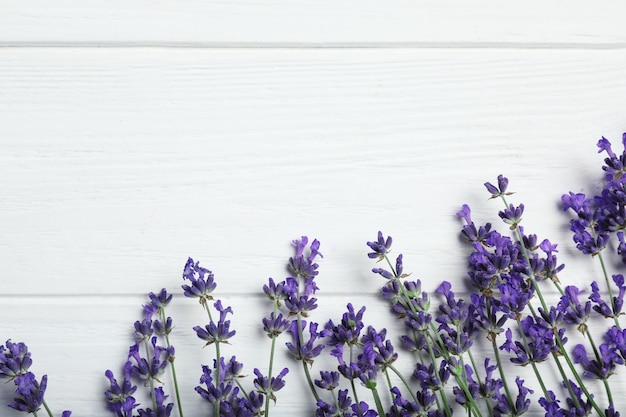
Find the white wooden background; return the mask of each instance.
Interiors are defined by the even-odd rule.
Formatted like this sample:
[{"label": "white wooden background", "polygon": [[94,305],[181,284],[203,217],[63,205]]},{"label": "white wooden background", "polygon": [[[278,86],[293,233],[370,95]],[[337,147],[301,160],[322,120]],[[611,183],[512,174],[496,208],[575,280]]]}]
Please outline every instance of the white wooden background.
[{"label": "white wooden background", "polygon": [[[190,328],[206,321],[196,304],[180,295],[181,270],[189,255],[216,273],[217,295],[234,308],[233,326],[239,333],[223,354],[238,354],[248,369],[266,367],[269,347],[259,322],[269,307],[259,292],[269,275],[282,280],[291,240],[304,234],[322,241],[318,322],[339,318],[347,302],[368,306],[367,322],[392,328],[385,305],[376,294],[381,281],[371,274],[366,244],[380,230],[395,237],[395,252],[404,252],[406,266],[430,291],[446,278],[463,294],[467,250],[458,240],[459,223],[453,215],[464,202],[472,206],[476,220],[497,222],[498,203],[488,200],[482,184],[502,173],[510,177],[515,201],[526,203],[525,228],[560,244],[564,283],[584,285],[598,278],[599,265],[577,255],[558,205],[562,192],[597,190],[602,157],[596,154],[595,142],[604,134],[621,150],[621,134],[626,128],[626,30],[621,2],[531,1],[504,4],[496,1],[330,0],[207,1],[1,0],[0,13],[0,340],[26,341],[33,353],[35,373],[50,375],[47,400],[56,414],[69,407],[77,417],[103,416],[104,370],[119,370],[132,338],[130,331],[147,293],[165,287],[177,294],[169,311],[177,324],[173,335],[188,417],[207,415],[193,389],[210,354]],[[313,406],[295,367],[272,415],[278,416],[313,415]],[[0,386],[2,404],[11,397],[11,385]],[[625,376],[612,382],[616,393],[624,389]],[[619,410],[626,413],[626,401],[619,395]],[[291,363],[281,351],[279,367]],[[0,415],[20,415],[4,409]]]}]

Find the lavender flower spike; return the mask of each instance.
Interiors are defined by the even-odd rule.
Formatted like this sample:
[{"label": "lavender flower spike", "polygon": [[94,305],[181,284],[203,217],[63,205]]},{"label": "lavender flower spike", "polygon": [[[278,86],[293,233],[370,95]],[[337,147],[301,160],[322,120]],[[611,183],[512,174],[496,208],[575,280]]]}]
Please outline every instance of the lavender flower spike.
[{"label": "lavender flower spike", "polygon": [[185,296],[190,297],[195,297],[199,298],[201,303],[205,302],[212,299],[211,294],[217,285],[214,280],[214,274],[209,270],[199,266],[199,262],[194,262],[193,258],[189,258],[184,268],[183,275],[182,274],[183,279],[189,281],[190,285],[181,285]]},{"label": "lavender flower spike", "polygon": [[491,193],[491,198],[496,198],[505,195],[510,195],[513,193],[506,191],[508,187],[509,180],[501,174],[497,176],[498,187],[489,182],[483,183],[489,193]]},{"label": "lavender flower spike", "polygon": [[379,231],[378,234],[377,241],[373,242],[367,242],[367,245],[371,248],[373,252],[368,253],[368,257],[373,259],[377,258],[380,260],[384,259],[385,255],[390,251],[392,243],[392,238],[393,237],[389,236],[385,239],[381,231]]},{"label": "lavender flower spike", "polygon": [[0,378],[8,378],[9,380],[13,380],[19,376],[27,373],[32,363],[31,355],[26,344],[22,342],[12,343],[10,339],[6,341],[6,348],[5,345],[0,346]]},{"label": "lavender flower spike", "polygon": [[17,395],[12,402],[8,404],[9,407],[19,411],[31,413],[38,411],[43,404],[44,396],[47,385],[47,375],[44,375],[40,383],[36,379],[34,374],[28,371],[26,374],[18,376],[15,381],[17,388],[15,392]]}]

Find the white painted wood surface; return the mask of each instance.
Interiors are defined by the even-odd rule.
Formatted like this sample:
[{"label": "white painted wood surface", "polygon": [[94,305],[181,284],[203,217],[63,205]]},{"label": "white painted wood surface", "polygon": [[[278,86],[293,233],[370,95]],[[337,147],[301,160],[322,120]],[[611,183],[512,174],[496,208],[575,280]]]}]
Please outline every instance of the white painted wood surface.
[{"label": "white painted wood surface", "polygon": [[[502,173],[510,177],[515,200],[526,203],[525,227],[560,244],[564,282],[583,285],[598,275],[598,265],[577,255],[558,204],[562,192],[596,190],[602,157],[596,154],[595,143],[602,134],[618,145],[626,124],[626,33],[618,1],[592,7],[584,2],[527,3],[503,6],[496,2],[285,2],[234,2],[4,1],[0,5],[0,247],[2,319],[0,338],[26,341],[34,353],[34,372],[50,376],[47,399],[55,412],[70,408],[76,416],[102,416],[103,370],[118,368],[125,356],[145,293],[165,287],[176,293],[185,259],[191,255],[216,273],[219,296],[236,311],[232,322],[238,333],[227,353],[243,358],[248,369],[265,366],[268,348],[258,322],[268,307],[259,290],[269,277],[282,278],[291,240],[305,233],[322,241],[319,306],[314,318],[320,322],[339,317],[347,302],[368,306],[367,320],[379,327],[389,327],[387,309],[375,294],[381,283],[372,273],[365,243],[380,229],[396,238],[396,251],[404,253],[406,266],[431,291],[445,278],[462,294],[466,249],[458,240],[459,224],[453,215],[464,202],[472,206],[476,220],[497,222],[498,203],[488,200],[482,184]],[[185,414],[192,417],[206,416],[193,390],[208,355],[189,329],[205,320],[193,302],[177,295],[170,311],[177,325],[173,337],[186,402],[199,406]],[[274,410],[274,416],[312,415],[313,408],[294,368]],[[624,375],[612,382],[618,391],[624,388]],[[0,400],[10,399],[10,389],[2,389]],[[20,415],[5,409],[0,415]]]}]

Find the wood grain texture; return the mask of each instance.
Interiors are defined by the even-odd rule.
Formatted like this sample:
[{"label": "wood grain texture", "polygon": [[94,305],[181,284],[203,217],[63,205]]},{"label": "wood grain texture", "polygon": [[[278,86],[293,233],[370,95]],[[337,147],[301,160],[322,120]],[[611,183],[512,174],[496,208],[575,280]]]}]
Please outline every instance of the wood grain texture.
[{"label": "wood grain texture", "polygon": [[94,45],[129,44],[147,45],[174,44],[193,46],[219,45],[226,46],[300,46],[304,45],[331,46],[395,45],[486,46],[514,44],[541,48],[583,46],[623,47],[626,43],[626,32],[623,28],[623,3],[615,0],[593,4],[581,0],[544,2],[536,0],[506,4],[495,0],[477,0],[470,3],[462,0],[434,1],[391,0],[383,2],[372,0],[350,0],[339,2],[329,0],[223,1],[188,0],[168,1],[145,0],[129,2],[121,0],[58,0],[53,3],[43,0],[4,0],[0,12],[0,45],[55,44],[73,45],[80,44]]},{"label": "wood grain texture", "polygon": [[[56,410],[71,408],[80,416],[101,416],[102,371],[122,362],[144,294],[164,287],[177,291],[184,262],[191,255],[216,273],[220,296],[237,311],[234,322],[240,337],[231,350],[252,366],[264,366],[266,353],[256,348],[263,339],[258,323],[264,304],[258,292],[269,276],[283,278],[286,258],[291,255],[290,240],[305,234],[322,240],[322,265],[319,321],[339,317],[347,302],[368,306],[368,316],[377,327],[390,326],[385,306],[376,294],[381,281],[371,274],[366,244],[380,229],[396,237],[396,251],[404,253],[406,266],[431,292],[446,278],[463,294],[467,250],[458,239],[459,224],[453,216],[462,203],[471,204],[476,220],[497,222],[498,203],[488,200],[481,184],[503,172],[510,177],[515,201],[526,203],[525,227],[560,244],[561,258],[568,264],[563,281],[584,285],[599,273],[599,265],[577,256],[566,227],[568,218],[557,209],[561,193],[597,189],[602,157],[595,155],[595,141],[603,134],[618,142],[623,126],[626,53],[614,50],[406,49],[329,50],[325,49],[49,48],[6,48],[0,50],[0,124],[1,228],[3,337],[28,341],[35,353],[36,371],[52,376],[48,397]],[[202,321],[188,301],[178,296],[172,314],[178,320],[176,337],[186,401],[198,406],[186,416],[205,416],[193,391],[201,364],[210,361],[189,330]],[[274,415],[310,415],[312,410],[304,387],[291,383]],[[300,379],[295,369],[290,380]]]},{"label": "wood grain texture", "polygon": [[[394,253],[404,253],[405,267],[431,292],[445,279],[464,297],[468,248],[458,239],[460,224],[454,214],[464,202],[471,205],[476,222],[492,222],[504,232],[496,214],[501,205],[488,199],[482,185],[502,173],[511,178],[512,202],[525,204],[525,228],[559,244],[563,283],[586,286],[602,272],[597,262],[578,256],[567,227],[568,217],[558,209],[561,193],[598,190],[602,157],[596,154],[595,143],[603,134],[617,144],[626,128],[626,40],[621,2],[537,1],[503,5],[498,1],[283,1],[75,1],[5,0],[0,6],[0,298],[0,340],[26,341],[35,355],[34,373],[50,375],[47,398],[56,416],[69,407],[77,417],[103,416],[104,369],[119,370],[132,340],[132,323],[139,318],[146,293],[165,287],[177,294],[168,313],[175,318],[174,340],[187,417],[207,416],[205,406],[194,391],[204,363],[210,363],[212,351],[193,335],[192,327],[206,322],[195,302],[180,296],[181,270],[190,255],[215,272],[219,297],[236,312],[232,319],[237,335],[224,354],[234,354],[246,364],[245,387],[251,387],[254,366],[265,370],[269,345],[259,321],[269,306],[259,290],[269,276],[282,280],[292,240],[304,234],[322,241],[317,321],[338,320],[348,303],[367,305],[366,322],[388,331],[395,342],[400,331],[377,292],[383,281],[372,273],[365,243],[380,230],[395,237]],[[314,408],[299,368],[293,368],[272,417],[309,416]],[[615,392],[623,391],[626,375],[611,380]],[[277,366],[289,366],[282,339]],[[1,387],[0,405],[11,400],[11,388]],[[491,349],[482,342],[474,350],[481,359]],[[333,366],[328,358],[317,361],[314,371]],[[528,369],[511,368],[529,381],[533,378]],[[544,363],[542,374],[555,375],[554,368]],[[592,322],[598,338],[605,323]],[[555,303],[559,295],[548,289],[547,298]],[[618,409],[624,413],[626,402],[618,397]],[[0,415],[19,416],[11,410],[1,410]],[[624,269],[611,261],[611,272]],[[544,415],[535,408],[528,415]]]}]

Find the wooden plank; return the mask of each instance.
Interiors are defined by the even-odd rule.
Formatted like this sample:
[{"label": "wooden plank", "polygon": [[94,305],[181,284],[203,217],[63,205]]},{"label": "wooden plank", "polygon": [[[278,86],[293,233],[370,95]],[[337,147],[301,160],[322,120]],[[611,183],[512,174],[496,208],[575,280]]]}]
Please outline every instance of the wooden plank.
[{"label": "wooden plank", "polygon": [[512,44],[528,47],[580,46],[623,47],[626,43],[626,32],[623,27],[623,3],[615,0],[594,4],[583,0],[546,2],[537,0],[513,3],[492,0],[462,1],[364,0],[333,1],[329,0],[274,0],[265,2],[188,0],[173,1],[73,0],[59,0],[52,3],[45,0],[5,0],[0,9],[0,45],[166,45],[193,46],[375,46],[437,46],[464,45],[499,46]]},{"label": "wooden plank", "polygon": [[510,176],[516,203],[525,202],[527,229],[561,244],[563,256],[576,272],[569,282],[583,283],[599,270],[595,262],[577,257],[567,227],[568,218],[557,209],[561,193],[593,189],[600,177],[601,156],[596,155],[595,142],[603,134],[619,143],[623,127],[626,53],[611,51],[477,50],[219,50],[46,48],[42,49],[5,49],[0,52],[0,127],[0,190],[3,225],[0,258],[6,280],[0,281],[0,294],[91,294],[112,295],[137,294],[180,286],[182,266],[190,255],[215,272],[222,292],[256,294],[269,276],[284,278],[286,260],[292,253],[291,240],[305,234],[322,240],[324,278],[334,293],[375,293],[380,283],[371,275],[365,242],[374,239],[378,229],[395,236],[398,252],[404,252],[408,270],[424,278],[426,288],[432,290],[445,278],[460,283],[464,276],[466,248],[457,239],[460,225],[453,215],[464,202],[472,205],[477,221],[498,223],[498,203],[488,202],[482,184],[502,173]]}]

